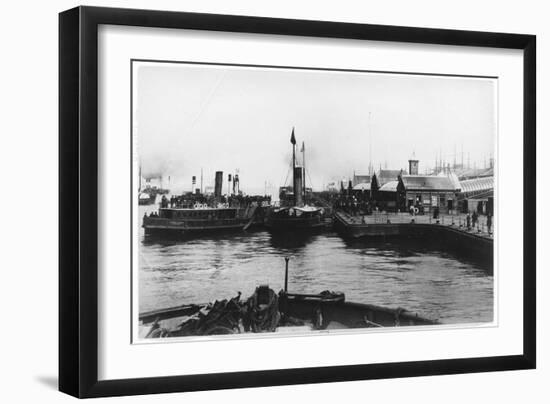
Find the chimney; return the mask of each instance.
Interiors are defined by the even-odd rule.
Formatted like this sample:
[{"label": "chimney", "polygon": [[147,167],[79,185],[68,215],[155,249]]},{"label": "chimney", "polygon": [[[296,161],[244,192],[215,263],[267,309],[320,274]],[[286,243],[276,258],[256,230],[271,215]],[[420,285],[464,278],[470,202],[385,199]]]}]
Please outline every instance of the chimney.
[{"label": "chimney", "polygon": [[418,175],[419,161],[420,160],[414,159],[414,154],[412,158],[408,160],[409,164],[409,175]]},{"label": "chimney", "polygon": [[233,193],[235,194],[239,194],[239,183],[240,185],[239,175],[237,174],[235,174],[233,180]]},{"label": "chimney", "polygon": [[215,185],[214,194],[215,198],[221,198],[222,193],[223,173],[222,171],[216,171],[215,176]]},{"label": "chimney", "polygon": [[294,168],[293,191],[295,203],[295,206],[303,206],[303,185],[302,180],[303,176],[302,171],[302,167],[298,166]]}]

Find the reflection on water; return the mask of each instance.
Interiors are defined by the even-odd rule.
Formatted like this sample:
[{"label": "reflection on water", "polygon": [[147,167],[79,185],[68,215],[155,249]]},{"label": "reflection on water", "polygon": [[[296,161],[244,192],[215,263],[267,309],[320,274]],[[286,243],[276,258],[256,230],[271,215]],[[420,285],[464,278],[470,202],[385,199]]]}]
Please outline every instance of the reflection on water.
[{"label": "reflection on water", "polygon": [[289,291],[301,293],[316,293],[326,290],[345,292],[347,300],[393,307],[400,307],[446,323],[493,321],[493,278],[486,269],[474,262],[468,262],[448,253],[412,240],[388,243],[361,240],[345,241],[334,232],[307,236],[273,235],[266,231],[254,231],[179,240],[151,240],[140,234],[139,261],[139,310],[144,311],[169,307],[187,303],[202,303],[235,296],[239,290],[246,296],[250,295],[258,284],[267,284],[277,292],[284,287],[284,257],[290,256]]}]

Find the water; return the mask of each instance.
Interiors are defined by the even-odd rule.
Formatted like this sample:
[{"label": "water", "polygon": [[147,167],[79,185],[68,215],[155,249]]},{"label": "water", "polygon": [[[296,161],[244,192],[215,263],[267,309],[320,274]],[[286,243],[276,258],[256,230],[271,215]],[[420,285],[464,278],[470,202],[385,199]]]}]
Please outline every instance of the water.
[{"label": "water", "polygon": [[297,237],[275,236],[266,231],[255,231],[180,240],[145,239],[142,231],[140,236],[139,265],[139,312],[192,303],[201,303],[233,297],[240,291],[248,298],[258,284],[267,284],[277,292],[284,287],[284,257],[291,257],[289,268],[289,292],[316,293],[326,290],[345,292],[347,301],[367,303],[391,307],[401,307],[432,319],[438,319],[444,323],[488,322],[493,320],[493,278],[481,264],[465,260],[450,253],[431,249],[419,241],[402,241],[390,243],[361,240],[347,241],[333,233]]}]

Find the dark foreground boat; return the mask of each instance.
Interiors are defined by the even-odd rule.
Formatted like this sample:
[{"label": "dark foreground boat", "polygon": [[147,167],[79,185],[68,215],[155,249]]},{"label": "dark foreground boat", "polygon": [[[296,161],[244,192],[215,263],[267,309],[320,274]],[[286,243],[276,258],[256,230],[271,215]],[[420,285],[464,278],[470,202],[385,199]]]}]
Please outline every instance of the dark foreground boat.
[{"label": "dark foreground boat", "polygon": [[401,308],[394,309],[368,304],[347,302],[343,293],[325,291],[318,294],[302,294],[288,293],[286,285],[288,277],[285,276],[285,290],[276,293],[266,285],[257,287],[253,295],[242,301],[240,293],[234,298],[201,305],[192,304],[139,314],[140,323],[139,332],[140,338],[159,338],[193,336],[273,332],[278,333],[296,333],[320,330],[357,329],[361,328],[436,325],[437,321],[424,318]]}]

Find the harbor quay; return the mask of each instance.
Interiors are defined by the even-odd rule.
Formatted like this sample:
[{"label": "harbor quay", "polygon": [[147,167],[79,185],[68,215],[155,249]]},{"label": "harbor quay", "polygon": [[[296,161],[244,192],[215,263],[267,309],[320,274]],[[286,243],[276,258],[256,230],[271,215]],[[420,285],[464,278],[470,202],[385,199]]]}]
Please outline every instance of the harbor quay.
[{"label": "harbor quay", "polygon": [[473,259],[481,263],[492,275],[493,269],[493,230],[491,226],[487,226],[488,217],[482,217],[478,219],[475,225],[468,225],[467,215],[463,214],[457,215],[442,215],[435,219],[427,215],[411,215],[400,213],[377,213],[366,216],[352,215],[339,211],[334,214],[334,229],[345,238],[357,239],[355,238],[391,241],[397,241],[404,238],[420,240],[429,245],[435,245],[442,249],[468,259]]},{"label": "harbor quay", "polygon": [[375,212],[370,215],[352,215],[343,211],[337,211],[334,218],[346,226],[358,226],[366,228],[375,225],[379,226],[381,230],[385,227],[379,225],[397,225],[410,224],[442,226],[447,226],[466,234],[490,240],[493,240],[493,227],[489,216],[479,214],[475,224],[470,217],[470,222],[468,222],[468,215],[464,213],[448,214],[442,214],[435,218],[430,215],[413,215],[406,213],[380,212]]}]

